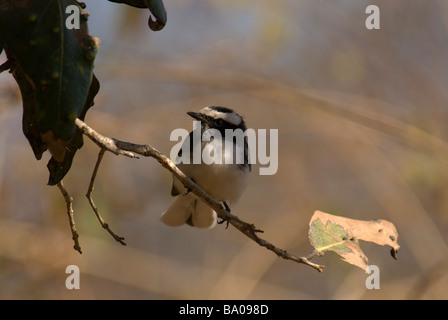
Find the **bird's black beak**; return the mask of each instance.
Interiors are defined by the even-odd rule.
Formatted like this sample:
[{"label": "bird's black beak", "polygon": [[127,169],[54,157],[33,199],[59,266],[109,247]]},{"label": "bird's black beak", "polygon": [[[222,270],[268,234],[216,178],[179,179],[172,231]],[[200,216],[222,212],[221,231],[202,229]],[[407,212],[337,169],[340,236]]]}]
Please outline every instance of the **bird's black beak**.
[{"label": "bird's black beak", "polygon": [[187,112],[188,115],[195,119],[199,121],[203,121],[204,119],[200,113],[194,112]]}]

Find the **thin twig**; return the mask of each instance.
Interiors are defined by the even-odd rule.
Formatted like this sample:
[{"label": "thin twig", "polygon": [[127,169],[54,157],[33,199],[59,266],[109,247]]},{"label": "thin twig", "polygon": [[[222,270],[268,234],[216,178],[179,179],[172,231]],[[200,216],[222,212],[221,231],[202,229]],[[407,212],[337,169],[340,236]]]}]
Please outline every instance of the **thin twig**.
[{"label": "thin twig", "polygon": [[81,248],[78,240],[79,236],[76,229],[74,218],[74,212],[72,204],[73,203],[73,199],[69,194],[63,185],[62,179],[57,185],[59,188],[65,200],[67,207],[67,212],[69,220],[70,227],[72,234],[72,238],[74,241],[74,249],[80,253],[81,255],[82,253]]},{"label": "thin twig", "polygon": [[170,159],[151,146],[147,145],[142,145],[126,142],[103,136],[85,124],[82,120],[76,119],[75,123],[78,128],[101,148],[116,154],[131,155],[135,158],[135,154],[139,154],[146,157],[153,157],[164,167],[173,173],[176,178],[182,182],[184,186],[190,190],[200,199],[212,208],[218,215],[222,219],[228,222],[238,230],[254,241],[258,244],[273,252],[284,259],[290,260],[308,265],[322,273],[324,266],[310,262],[306,257],[299,257],[291,254],[286,251],[275,246],[269,242],[259,237],[257,234],[264,231],[258,229],[252,224],[243,221],[236,216],[230,213],[223,208],[222,204],[214,199],[190,179],[181,171],[177,167]]},{"label": "thin twig", "polygon": [[104,220],[101,216],[93,200],[92,196],[91,196],[94,189],[94,184],[99,167],[100,164],[106,150],[102,148],[99,153],[98,157],[91,179],[86,196],[92,208],[102,227],[108,231],[109,233],[115,240],[123,245],[126,245],[125,241],[124,243],[124,238],[117,235],[111,230],[109,226]]},{"label": "thin twig", "polygon": [[79,119],[75,119],[75,123],[77,127],[83,134],[87,136],[101,148],[104,148],[113,153],[117,155],[124,155],[131,158],[139,158],[134,153],[122,150],[116,146],[113,139],[102,135],[98,133],[94,130],[88,126],[82,121]]}]

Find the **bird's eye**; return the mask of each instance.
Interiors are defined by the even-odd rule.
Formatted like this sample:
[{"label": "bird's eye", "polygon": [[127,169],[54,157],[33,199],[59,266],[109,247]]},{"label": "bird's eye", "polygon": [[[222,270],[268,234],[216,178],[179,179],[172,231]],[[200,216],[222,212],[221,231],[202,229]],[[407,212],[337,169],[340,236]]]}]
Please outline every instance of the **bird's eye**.
[{"label": "bird's eye", "polygon": [[217,119],[215,123],[216,123],[217,126],[222,126],[223,124],[223,120],[219,119]]}]

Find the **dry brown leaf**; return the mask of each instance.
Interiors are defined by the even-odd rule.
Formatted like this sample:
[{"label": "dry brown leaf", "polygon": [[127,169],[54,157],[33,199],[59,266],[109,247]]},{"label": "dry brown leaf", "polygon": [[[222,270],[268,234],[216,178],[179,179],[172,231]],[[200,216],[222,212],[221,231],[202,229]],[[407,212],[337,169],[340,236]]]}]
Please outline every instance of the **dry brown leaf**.
[{"label": "dry brown leaf", "polygon": [[368,266],[368,259],[360,248],[358,240],[368,241],[381,245],[387,245],[391,246],[391,254],[396,260],[396,254],[400,247],[397,242],[398,238],[398,233],[394,224],[388,221],[379,219],[374,221],[364,221],[346,218],[329,214],[319,211],[315,211],[310,221],[309,240],[318,253],[322,254],[326,251],[332,251],[341,256],[343,260],[354,265],[359,267],[365,271]]}]

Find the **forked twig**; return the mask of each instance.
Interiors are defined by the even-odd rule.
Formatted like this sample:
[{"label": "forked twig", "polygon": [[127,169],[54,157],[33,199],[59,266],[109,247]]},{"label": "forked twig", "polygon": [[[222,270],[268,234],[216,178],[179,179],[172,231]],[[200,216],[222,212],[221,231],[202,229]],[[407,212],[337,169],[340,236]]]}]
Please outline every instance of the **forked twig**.
[{"label": "forked twig", "polygon": [[[136,153],[146,157],[153,157],[164,167],[170,171],[180,181],[200,199],[213,209],[221,219],[227,221],[238,230],[254,241],[258,244],[273,252],[284,259],[290,260],[308,265],[322,273],[324,266],[313,263],[306,257],[299,257],[291,254],[285,250],[279,248],[267,241],[259,237],[257,233],[263,232],[252,224],[243,221],[236,216],[230,213],[223,208],[222,204],[214,199],[196,184],[181,171],[177,167],[170,159],[151,146],[135,144],[103,136],[88,126],[80,119],[76,119],[75,124],[79,130],[97,144],[101,148],[103,153],[106,150],[118,155],[120,154],[132,157],[137,159]],[[96,164],[99,165],[99,160]]]},{"label": "forked twig", "polygon": [[219,217],[227,221],[240,231],[258,244],[277,254],[280,257],[310,266],[322,273],[324,266],[313,263],[305,257],[298,257],[289,253],[285,250],[278,248],[269,242],[259,237],[256,233],[262,232],[253,225],[241,220],[236,216],[230,213],[223,208],[221,204],[210,196],[183,173],[175,165],[170,159],[149,145],[141,145],[125,142],[115,139],[105,137],[93,130],[80,120],[76,118],[75,123],[79,129],[102,148],[117,154],[119,150],[135,153],[148,157],[153,157],[164,167],[173,173],[175,177],[181,181],[184,185],[203,201],[216,211]]},{"label": "forked twig", "polygon": [[63,185],[63,181],[60,181],[57,185],[61,192],[65,200],[67,207],[67,212],[69,220],[71,230],[72,234],[72,238],[74,241],[74,249],[80,253],[82,254],[81,248],[78,240],[79,236],[77,232],[74,219],[73,200],[73,199],[69,194]]},{"label": "forked twig", "polygon": [[106,150],[102,147],[99,153],[98,157],[90,182],[86,196],[92,208],[102,227],[108,231],[109,233],[115,240],[123,245],[126,245],[125,241],[124,243],[124,238],[117,235],[111,230],[109,226],[104,220],[101,216],[94,202],[92,197],[92,193],[94,189],[94,184],[100,164]]}]

